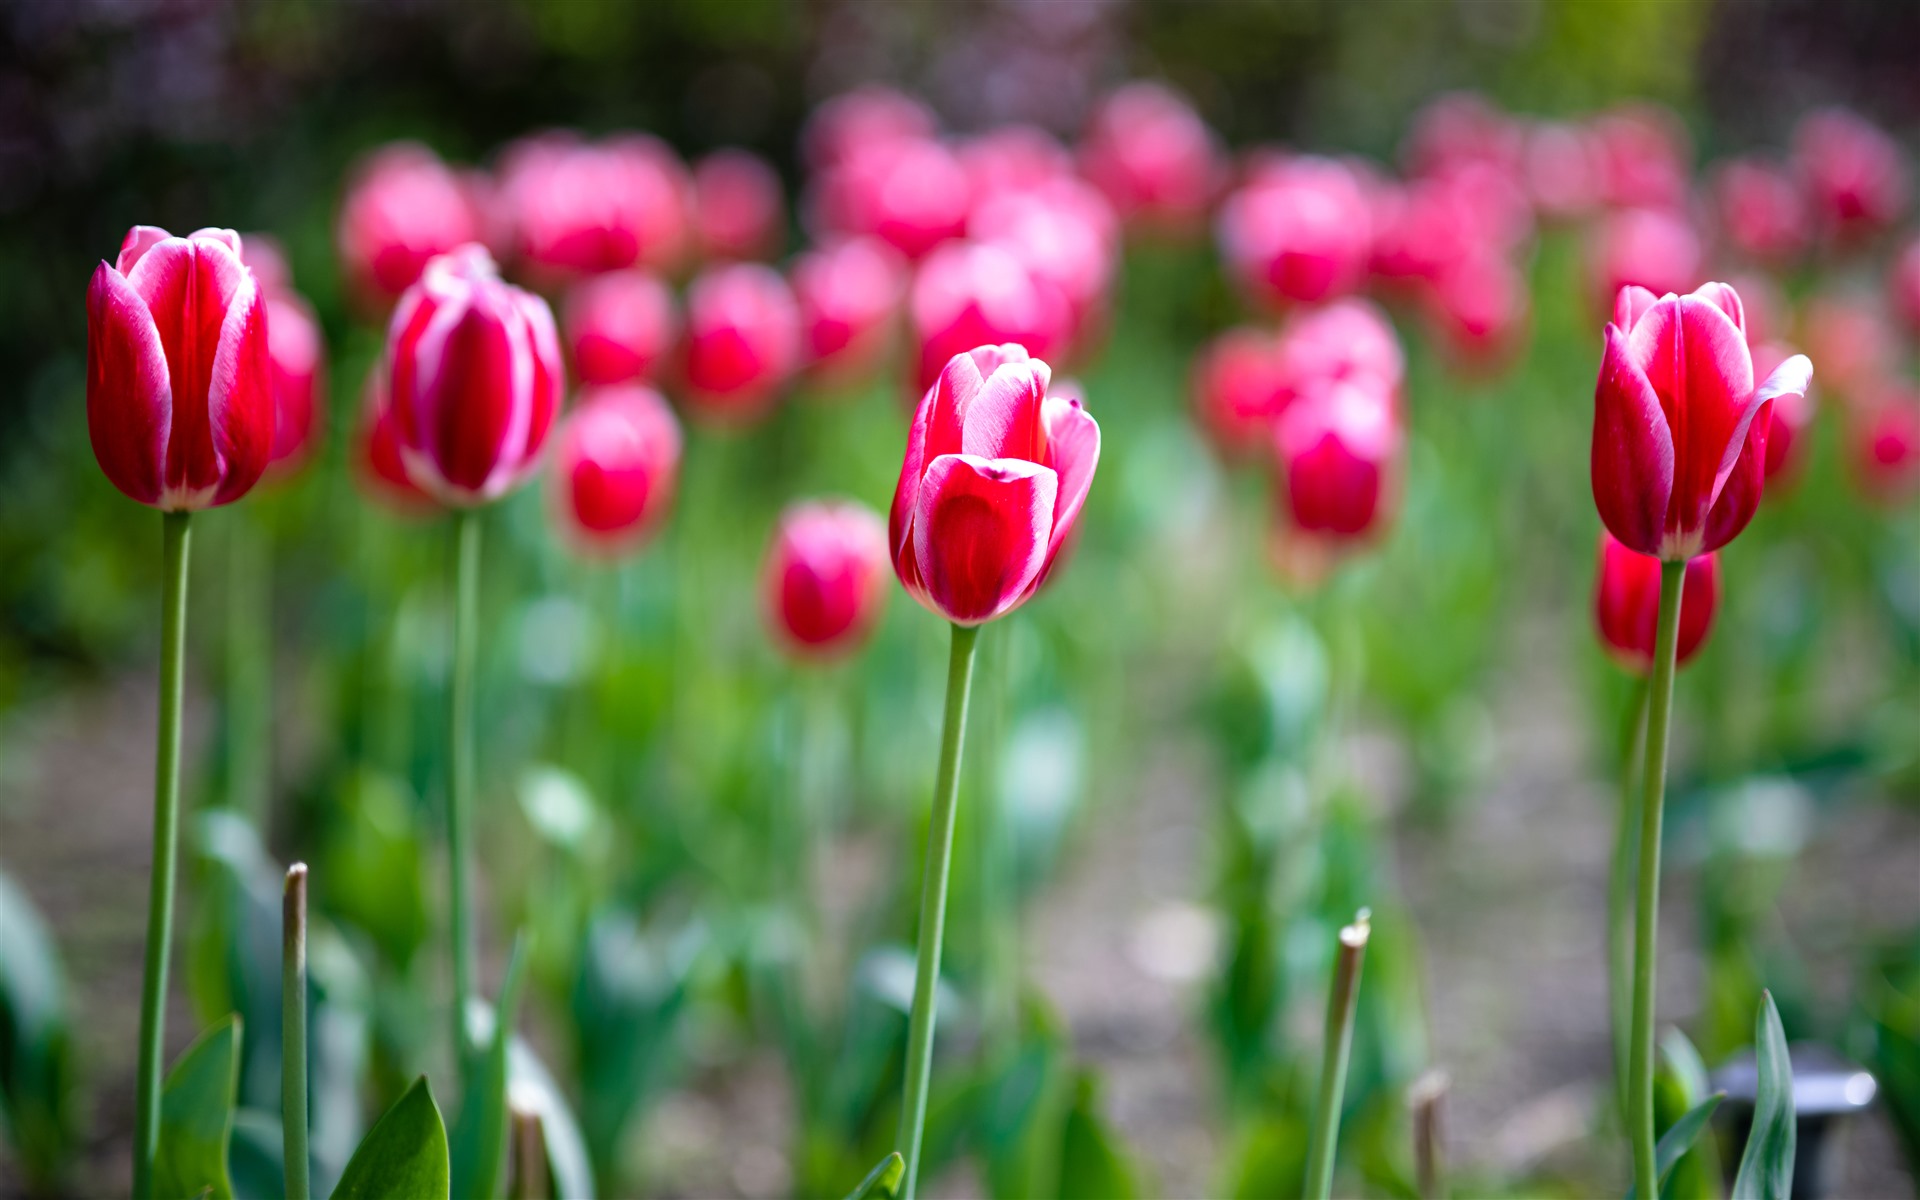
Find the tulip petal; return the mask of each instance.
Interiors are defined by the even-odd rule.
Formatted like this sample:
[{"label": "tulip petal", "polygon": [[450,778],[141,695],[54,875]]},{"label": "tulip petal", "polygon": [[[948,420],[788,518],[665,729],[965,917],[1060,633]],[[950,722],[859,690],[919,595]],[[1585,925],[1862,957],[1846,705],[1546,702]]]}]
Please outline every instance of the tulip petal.
[{"label": "tulip petal", "polygon": [[1719,308],[1745,337],[1746,329],[1743,302],[1734,288],[1727,284],[1718,282],[1709,282],[1695,291],[1693,295]]},{"label": "tulip petal", "polygon": [[167,230],[154,226],[136,225],[130,229],[123,241],[116,263],[117,270],[123,275],[127,274],[144,254],[155,245],[172,237]]},{"label": "tulip petal", "polygon": [[435,366],[433,377],[418,384],[423,392],[430,389],[440,394],[428,410],[436,424],[425,432],[432,458],[446,483],[472,497],[484,493],[499,459],[499,449],[516,415],[514,401],[516,357],[509,332],[497,314],[475,304],[448,306],[456,317],[445,330],[442,347],[430,350],[426,344],[435,330],[422,337],[422,358]]},{"label": "tulip petal", "polygon": [[1807,356],[1796,354],[1783,361],[1769,375],[1757,390],[1756,401],[1774,400],[1784,396],[1804,397],[1812,382],[1812,365]]},{"label": "tulip petal", "polygon": [[966,404],[962,416],[962,453],[988,459],[1013,458],[1042,463],[1044,456],[1045,432],[1041,416],[1051,370],[1038,359],[998,366]]},{"label": "tulip petal", "polygon": [[210,372],[207,412],[214,457],[224,470],[210,504],[226,504],[245,495],[259,479],[271,457],[277,412],[272,391],[272,369],[268,343],[268,317],[264,298],[250,277],[227,311]]},{"label": "tulip petal", "polygon": [[1758,508],[1763,491],[1768,440],[1771,429],[1772,401],[1762,401],[1747,415],[1738,454],[1708,512],[1699,536],[1698,554],[1708,554],[1727,544],[1745,528]]},{"label": "tulip petal", "polygon": [[1595,418],[1591,457],[1593,494],[1604,525],[1623,544],[1644,554],[1657,553],[1674,482],[1674,444],[1660,400],[1646,376],[1633,360],[1629,339],[1616,325],[1605,329],[1605,348],[1595,399]]},{"label": "tulip petal", "polygon": [[1629,349],[1663,406],[1673,448],[1673,478],[1660,553],[1662,557],[1687,557],[1701,552],[1696,539],[1740,452],[1755,408],[1751,358],[1744,337],[1722,308],[1695,295],[1661,301],[1650,310],[1630,335]]},{"label": "tulip petal", "polygon": [[926,462],[925,449],[933,405],[933,389],[929,389],[916,410],[911,426],[900,475],[889,511],[889,542],[891,555],[904,584],[912,559],[910,552],[911,528]]},{"label": "tulip petal", "polygon": [[927,462],[944,454],[963,453],[965,412],[973,397],[984,384],[987,374],[971,354],[956,354],[947,363],[928,392],[931,402],[925,449]]},{"label": "tulip petal", "polygon": [[1049,569],[1062,544],[1075,525],[1091,487],[1100,454],[1100,431],[1097,423],[1077,398],[1047,397],[1043,413],[1048,457],[1045,463],[1060,477],[1047,556]]},{"label": "tulip petal", "polygon": [[914,521],[914,554],[926,595],[922,602],[951,621],[974,625],[1005,613],[1022,599],[1044,566],[1060,479],[1052,469],[1023,460],[986,460],[974,456],[949,454],[934,458],[927,468]]},{"label": "tulip petal", "polygon": [[143,299],[117,270],[102,261],[88,288],[88,335],[87,408],[91,444],[103,472],[123,493],[142,504],[157,504],[164,490],[164,463],[171,418],[171,382],[161,338]]},{"label": "tulip petal", "polygon": [[1616,298],[1615,313],[1613,323],[1624,333],[1630,333],[1642,315],[1659,300],[1648,288],[1629,283],[1621,288]]}]

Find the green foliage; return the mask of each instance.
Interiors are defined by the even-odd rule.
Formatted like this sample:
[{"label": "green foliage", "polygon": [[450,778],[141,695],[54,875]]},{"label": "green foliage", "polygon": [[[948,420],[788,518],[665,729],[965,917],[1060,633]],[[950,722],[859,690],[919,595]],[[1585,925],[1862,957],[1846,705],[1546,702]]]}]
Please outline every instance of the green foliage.
[{"label": "green foliage", "polygon": [[183,1052],[167,1075],[162,1090],[159,1150],[154,1164],[153,1185],[157,1196],[196,1196],[210,1191],[213,1200],[234,1200],[228,1162],[229,1144],[234,1124],[241,1043],[241,1018],[235,1014],[206,1032]]},{"label": "green foliage", "polygon": [[30,1181],[38,1189],[52,1192],[65,1170],[79,1140],[73,1036],[64,975],[54,942],[35,906],[8,875],[0,871],[0,1122]]},{"label": "green foliage", "polygon": [[1792,1191],[1796,1138],[1792,1071],[1784,1032],[1770,993],[1764,993],[1755,1026],[1758,1083],[1751,1128],[1731,1192],[1732,1200],[1788,1200]]},{"label": "green foliage", "polygon": [[847,1196],[845,1200],[894,1200],[905,1172],[905,1162],[898,1150],[890,1153],[872,1168]]},{"label": "green foliage", "polygon": [[451,1174],[453,1194],[478,1200],[498,1200],[503,1182],[509,1129],[509,1047],[520,1000],[526,965],[525,946],[517,940],[508,964],[497,1006],[489,1012],[478,1001],[469,1001],[467,1023],[470,1060],[465,1075],[467,1084],[451,1142]]},{"label": "green foliage", "polygon": [[445,1127],[424,1075],[381,1117],[355,1151],[332,1194],[335,1200],[445,1200],[450,1191],[449,1149]]}]

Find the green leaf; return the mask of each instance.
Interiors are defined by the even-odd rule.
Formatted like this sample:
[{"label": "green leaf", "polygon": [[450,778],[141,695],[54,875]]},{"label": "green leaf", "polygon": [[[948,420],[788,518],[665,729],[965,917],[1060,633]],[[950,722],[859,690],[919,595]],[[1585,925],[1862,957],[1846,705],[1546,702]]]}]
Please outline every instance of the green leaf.
[{"label": "green leaf", "polygon": [[1669,1027],[1660,1040],[1660,1053],[1671,1073],[1680,1086],[1688,1106],[1699,1106],[1710,1096],[1709,1077],[1704,1061],[1690,1039],[1677,1027]]},{"label": "green leaf", "polygon": [[1075,1081],[1074,1101],[1066,1116],[1061,1154],[1059,1193],[1061,1200],[1132,1200],[1143,1193],[1138,1174],[1120,1142],[1100,1115],[1094,1076],[1083,1070]]},{"label": "green leaf", "polygon": [[1761,1008],[1756,1018],[1757,1089],[1751,1129],[1732,1190],[1732,1200],[1789,1200],[1797,1142],[1791,1066],[1783,1029],[1770,992],[1763,992]]},{"label": "green leaf", "polygon": [[516,937],[497,1007],[489,1015],[480,1004],[469,1006],[469,1043],[485,1042],[467,1071],[467,1085],[454,1133],[451,1158],[453,1194],[476,1200],[495,1200],[501,1190],[507,1145],[508,1115],[507,1107],[509,1048],[526,969],[524,940]]},{"label": "green leaf", "polygon": [[214,1200],[233,1200],[228,1161],[238,1081],[241,1019],[232,1015],[205,1033],[185,1051],[164,1080],[161,1105],[160,1142],[153,1175],[153,1192],[160,1196],[191,1196],[210,1191]]},{"label": "green leaf", "polygon": [[77,1079],[64,976],[53,939],[31,901],[4,873],[0,873],[0,1117],[33,1189],[50,1194],[58,1191],[58,1178],[79,1142],[75,1104]]},{"label": "green leaf", "polygon": [[[1702,1130],[1707,1126],[1713,1114],[1725,1097],[1725,1092],[1716,1092],[1686,1113],[1670,1127],[1660,1139],[1655,1149],[1656,1179],[1663,1187],[1674,1167],[1690,1149]],[[1626,1200],[1635,1200],[1635,1191],[1630,1188]]]},{"label": "green leaf", "polygon": [[898,1150],[890,1153],[876,1165],[847,1196],[845,1200],[894,1200],[905,1171],[904,1159]]},{"label": "green leaf", "polygon": [[334,1200],[445,1200],[450,1194],[450,1156],[445,1126],[425,1076],[421,1076],[372,1128],[350,1159],[333,1194]]}]

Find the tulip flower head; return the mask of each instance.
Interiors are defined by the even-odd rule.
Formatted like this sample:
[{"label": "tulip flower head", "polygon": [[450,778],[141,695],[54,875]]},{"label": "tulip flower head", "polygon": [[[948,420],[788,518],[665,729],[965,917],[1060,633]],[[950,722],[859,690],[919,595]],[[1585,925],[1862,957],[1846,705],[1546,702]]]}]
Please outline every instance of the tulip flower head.
[{"label": "tulip flower head", "polygon": [[661,278],[649,271],[634,269],[609,272],[583,280],[568,291],[563,312],[563,325],[575,372],[583,385],[602,386],[652,378],[672,350],[680,329],[672,291]]},{"label": "tulip flower head", "polygon": [[745,150],[721,149],[705,157],[693,167],[691,213],[697,245],[704,258],[723,260],[764,259],[777,252],[784,237],[784,198],[779,176],[765,160]]},{"label": "tulip flower head", "polygon": [[191,511],[239,500],[258,481],[271,456],[275,417],[266,301],[241,256],[241,238],[231,230],[205,229],[180,238],[152,226],[136,226],[126,236],[115,264],[101,263],[91,279],[87,299],[88,337],[87,408],[90,437],[97,460],[110,481],[132,500],[165,511]]},{"label": "tulip flower head", "polygon": [[1524,339],[1530,308],[1528,285],[1518,268],[1505,256],[1489,253],[1466,256],[1450,265],[1433,278],[1423,294],[1428,322],[1439,334],[1454,363],[1467,369],[1495,369],[1509,360]]},{"label": "tulip flower head", "polygon": [[1595,140],[1583,126],[1559,122],[1541,122],[1528,132],[1524,154],[1524,174],[1532,206],[1545,219],[1566,220],[1581,217],[1592,211],[1599,201],[1601,167]]},{"label": "tulip flower head", "polygon": [[1338,381],[1364,381],[1389,398],[1397,398],[1405,376],[1404,356],[1390,321],[1376,304],[1350,297],[1321,307],[1299,310],[1284,324],[1279,341],[1282,406],[1326,383]]},{"label": "tulip flower head", "polygon": [[1873,297],[1846,292],[1836,292],[1815,298],[1808,306],[1803,324],[1805,344],[1820,364],[1824,389],[1846,401],[1868,397],[1892,374],[1899,356],[1896,333]]},{"label": "tulip flower head", "polygon": [[1187,236],[1202,230],[1208,210],[1227,172],[1216,137],[1184,97],[1158,83],[1136,82],[1117,89],[1101,101],[1078,152],[1082,174],[1104,194],[1129,228],[1165,236]]},{"label": "tulip flower head", "polygon": [[482,236],[482,216],[471,186],[428,148],[415,142],[400,142],[376,150],[356,168],[343,202],[336,230],[337,249],[347,278],[360,296],[383,310],[419,278],[428,261]]},{"label": "tulip flower head", "polygon": [[994,243],[958,242],[943,246],[919,266],[911,289],[909,309],[919,350],[917,379],[920,386],[929,388],[954,357],[980,345],[1016,343],[1036,355],[1052,353],[1065,342],[1072,318],[1068,301],[1060,291],[1041,280],[1010,249]]},{"label": "tulip flower head", "polygon": [[[1597,626],[1606,649],[1625,668],[1643,676],[1650,673],[1655,651],[1661,584],[1661,560],[1630,550],[1603,530],[1600,539],[1594,603]],[[1702,646],[1713,622],[1720,592],[1718,556],[1711,553],[1688,560],[1683,583],[1675,665],[1685,665]]]},{"label": "tulip flower head", "polygon": [[710,267],[694,280],[689,291],[684,373],[687,405],[694,414],[721,424],[751,421],[767,412],[800,364],[800,321],[798,308],[784,278],[772,268],[755,262]]},{"label": "tulip flower head", "polygon": [[1799,184],[1785,169],[1759,159],[1741,159],[1724,164],[1715,178],[1715,192],[1721,229],[1728,242],[1743,255],[1760,262],[1778,263],[1791,260],[1805,248],[1808,240],[1808,214]]},{"label": "tulip flower head", "polygon": [[969,181],[971,199],[975,208],[998,197],[1043,187],[1056,181],[1069,180],[1074,176],[1073,158],[1064,146],[1049,133],[1030,125],[1016,124],[997,127],[960,143],[956,153]]},{"label": "tulip flower head", "polygon": [[1219,240],[1224,260],[1251,296],[1273,306],[1319,302],[1350,292],[1363,281],[1373,249],[1372,205],[1354,174],[1343,162],[1302,156],[1264,169],[1223,203],[1218,222]]},{"label": "tulip flower head", "polygon": [[1594,231],[1588,259],[1596,304],[1606,305],[1625,287],[1632,285],[1658,295],[1683,292],[1697,280],[1705,254],[1698,236],[1683,215],[1666,209],[1636,208],[1607,213]]},{"label": "tulip flower head", "polygon": [[1683,125],[1670,110],[1651,105],[1629,104],[1605,113],[1593,121],[1589,130],[1597,156],[1602,199],[1611,207],[1674,210],[1685,204],[1691,173],[1692,148]]},{"label": "tulip flower head", "polygon": [[904,259],[886,243],[874,238],[849,238],[800,255],[791,269],[791,283],[799,309],[806,361],[814,378],[845,383],[856,380],[875,368],[887,351],[899,324],[896,315],[907,288],[907,267]]},{"label": "tulip flower head", "polygon": [[496,499],[522,482],[535,467],[560,404],[564,381],[557,334],[547,301],[501,280],[485,248],[472,244],[431,261],[418,282],[402,296],[389,325],[387,348],[389,412],[407,477],[442,504],[466,508]]},{"label": "tulip flower head", "polygon": [[1117,270],[1120,246],[1118,220],[1099,193],[1081,183],[1065,179],[1027,190],[1002,193],[975,206],[969,225],[970,236],[1005,247],[1025,264],[1038,283],[1052,287],[1066,301],[1067,322],[1062,349],[1082,350],[1103,322],[1113,275]]},{"label": "tulip flower head", "polygon": [[369,497],[391,512],[401,515],[412,515],[436,508],[434,499],[416,485],[408,475],[402,458],[386,396],[386,364],[375,361],[363,386],[361,409],[354,437],[352,453],[355,479]]},{"label": "tulip flower head", "polygon": [[1275,426],[1275,443],[1281,474],[1282,497],[1290,528],[1317,541],[1338,545],[1364,541],[1378,533],[1390,508],[1403,437],[1396,403],[1381,387],[1362,378],[1331,382],[1289,404]]},{"label": "tulip flower head", "polygon": [[1272,422],[1283,406],[1284,385],[1277,340],[1262,329],[1240,325],[1224,332],[1201,350],[1194,363],[1191,386],[1192,404],[1199,423],[1221,455],[1229,460],[1243,458],[1270,443]]},{"label": "tulip flower head", "polygon": [[655,390],[637,383],[585,390],[557,434],[554,472],[555,508],[570,543],[586,555],[605,557],[632,553],[648,540],[673,502],[682,445],[679,426],[665,400]]},{"label": "tulip flower head", "polygon": [[1850,453],[1854,476],[1864,494],[1874,502],[1891,507],[1920,493],[1920,392],[1902,384],[1884,384],[1861,405],[1852,422]]},{"label": "tulip flower head", "polygon": [[900,140],[932,138],[938,124],[931,110],[921,100],[882,86],[868,86],[834,97],[818,107],[808,121],[802,137],[804,156],[815,171],[826,170],[845,161],[863,147]]},{"label": "tulip flower head", "polygon": [[895,571],[907,591],[927,609],[959,625],[976,625],[1003,615],[1036,593],[1076,525],[1097,466],[1101,432],[1079,401],[1048,394],[1052,370],[1018,345],[985,346],[953,356],[921,400],[915,415],[889,518],[889,544]]},{"label": "tulip flower head", "polygon": [[560,131],[525,139],[508,150],[501,165],[497,205],[502,241],[534,273],[552,280],[642,265],[666,271],[678,263],[688,238],[688,178],[675,153],[655,137],[627,134],[592,143]]},{"label": "tulip flower head", "polygon": [[794,503],[783,512],[769,548],[763,572],[766,614],[779,643],[797,657],[821,659],[842,655],[857,647],[868,636],[885,602],[888,545],[886,524],[876,512],[852,500],[822,500]]},{"label": "tulip flower head", "polygon": [[1906,208],[1908,196],[1908,168],[1899,144],[1883,130],[1856,114],[1842,109],[1825,109],[1801,119],[1794,136],[1794,157],[1814,209],[1830,232],[1844,239],[1867,234],[1895,223]]},{"label": "tulip flower head", "polygon": [[1597,385],[1591,461],[1594,494],[1603,524],[1626,547],[1670,562],[1716,551],[1743,530],[1760,502],[1772,401],[1785,394],[1805,394],[1813,370],[1805,356],[1791,356],[1756,388],[1739,295],[1725,284],[1711,283],[1688,295],[1658,298],[1639,286],[1622,288],[1605,336],[1605,350]]}]

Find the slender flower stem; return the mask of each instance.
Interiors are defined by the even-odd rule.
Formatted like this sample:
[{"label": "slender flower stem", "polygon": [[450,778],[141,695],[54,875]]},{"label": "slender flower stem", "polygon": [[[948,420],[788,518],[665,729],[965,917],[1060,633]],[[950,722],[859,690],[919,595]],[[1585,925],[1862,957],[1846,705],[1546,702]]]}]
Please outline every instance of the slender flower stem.
[{"label": "slender flower stem", "polygon": [[1307,1185],[1304,1194],[1308,1200],[1326,1200],[1330,1196],[1340,1120],[1361,969],[1370,932],[1370,913],[1362,908],[1353,923],[1341,929],[1328,1006],[1322,1071],[1308,1160]]},{"label": "slender flower stem", "polygon": [[935,1002],[952,851],[959,775],[978,628],[954,625],[952,635],[942,740],[926,857],[918,936],[914,998],[911,1013],[903,1113],[899,1141],[904,1143],[905,1172],[899,1194],[903,1200],[913,1200],[919,1163],[930,1076],[935,1023]]},{"label": "slender flower stem", "polygon": [[453,620],[453,654],[450,683],[447,828],[450,865],[452,958],[454,983],[451,1015],[454,1050],[463,1078],[468,1057],[465,1030],[465,1006],[474,989],[475,940],[472,923],[471,826],[473,778],[473,699],[478,627],[478,586],[481,540],[480,516],[474,509],[460,509],[454,513],[455,561],[455,606]]},{"label": "slender flower stem", "polygon": [[282,1047],[282,1078],[284,1177],[287,1200],[309,1200],[311,1194],[308,1143],[307,991],[307,895],[308,873],[305,863],[295,863],[287,870],[283,900]]},{"label": "slender flower stem", "polygon": [[190,512],[167,512],[163,516],[162,648],[156,761],[152,864],[141,1005],[141,1027],[137,1074],[133,1193],[136,1200],[150,1200],[159,1139],[162,1058],[178,836],[179,774],[188,570],[190,546]]},{"label": "slender flower stem", "polygon": [[1653,1091],[1655,979],[1660,850],[1673,681],[1686,561],[1662,562],[1661,589],[1652,674],[1648,696],[1638,869],[1633,970],[1633,996],[1630,1059],[1629,1129],[1633,1153],[1636,1196],[1657,1196]]},{"label": "slender flower stem", "polygon": [[1636,859],[1636,840],[1640,809],[1638,761],[1643,752],[1649,684],[1644,677],[1636,681],[1627,711],[1627,724],[1620,737],[1619,789],[1614,840],[1610,869],[1607,912],[1607,924],[1610,1015],[1615,1065],[1615,1092],[1621,1120],[1628,1116],[1629,1046],[1631,1013],[1632,945],[1631,905],[1633,901]]}]

